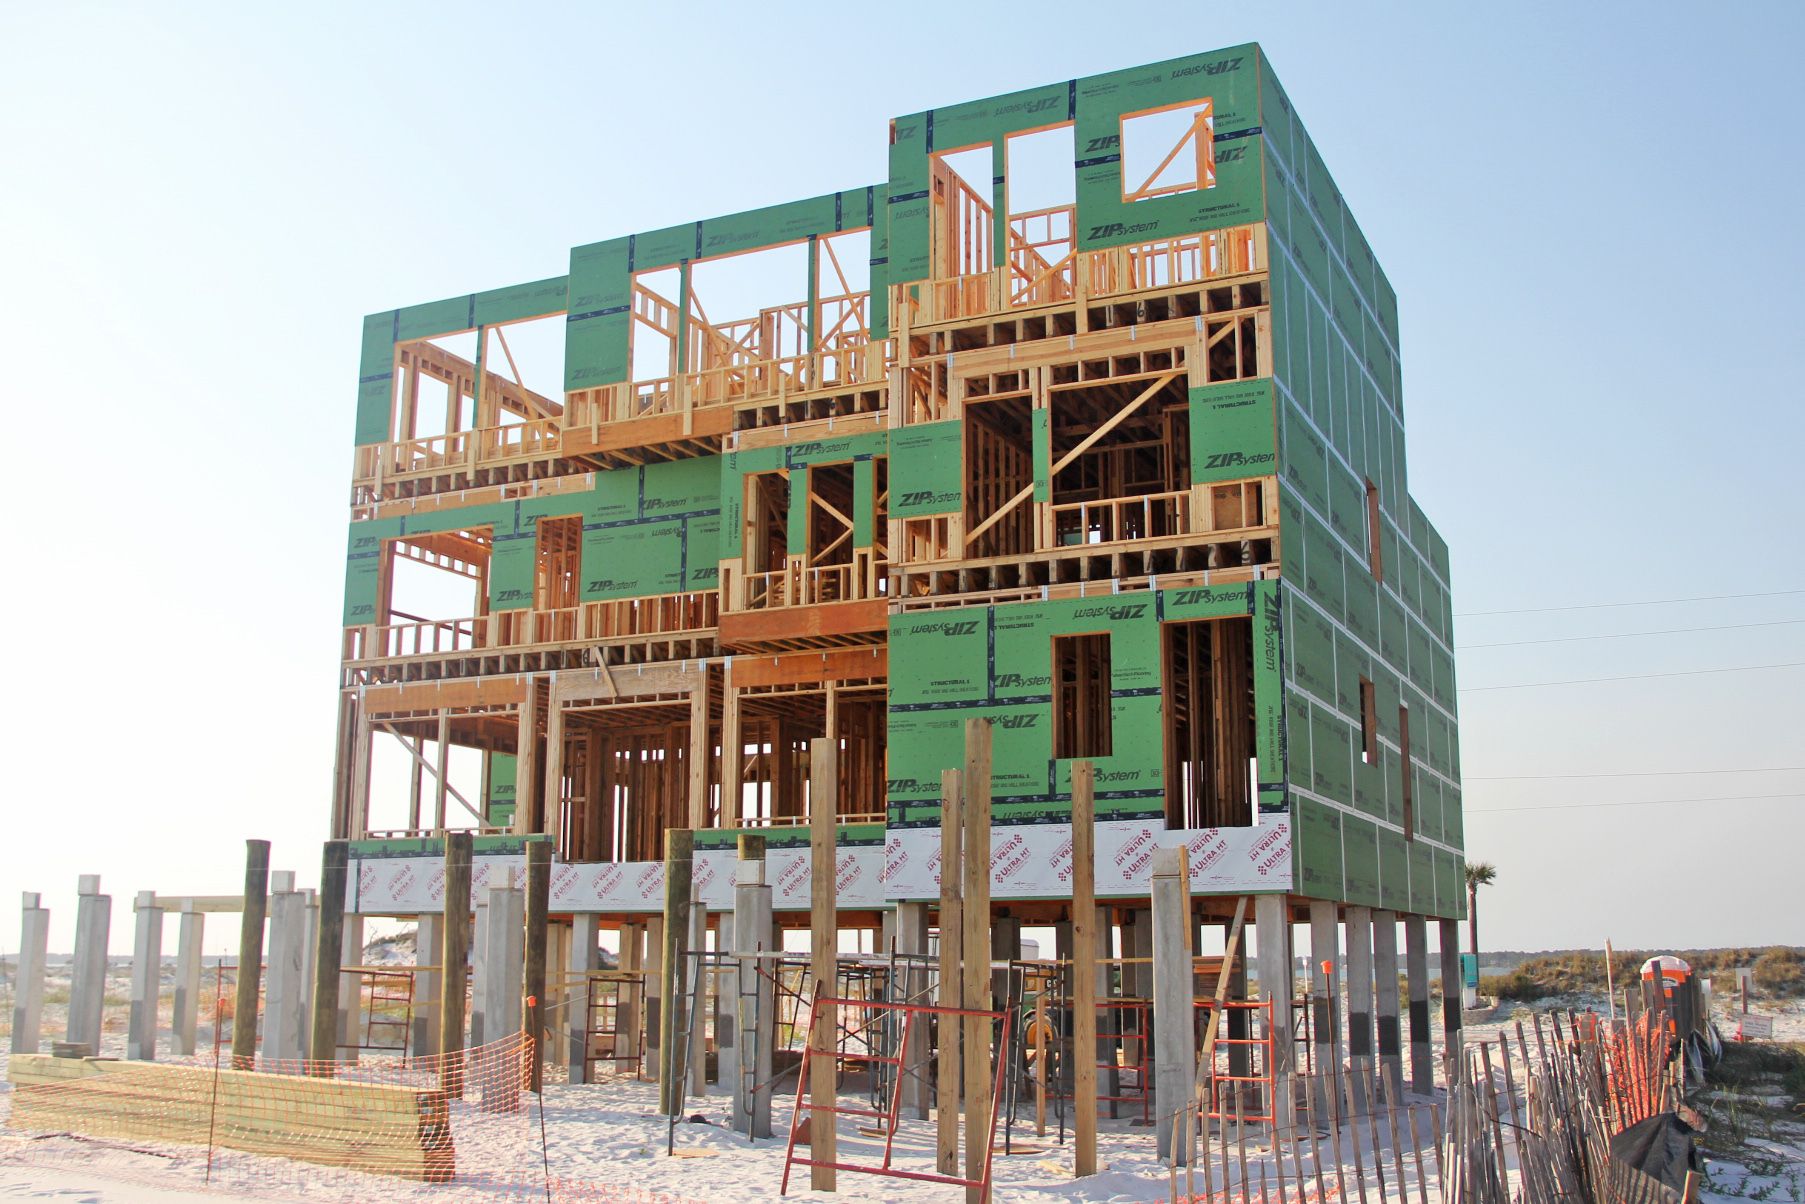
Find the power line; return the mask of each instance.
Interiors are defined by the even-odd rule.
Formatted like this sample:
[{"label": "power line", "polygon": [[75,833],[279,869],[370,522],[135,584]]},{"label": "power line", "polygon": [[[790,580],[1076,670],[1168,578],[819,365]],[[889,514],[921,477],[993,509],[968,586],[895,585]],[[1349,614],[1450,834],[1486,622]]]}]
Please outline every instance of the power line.
[{"label": "power line", "polygon": [[1782,767],[1708,769],[1653,771],[1631,771],[1604,773],[1495,775],[1463,775],[1463,781],[1556,780],[1643,777],[1659,777],[1705,775],[1739,773],[1765,773],[1805,771],[1805,766],[1780,766]]},{"label": "power line", "polygon": [[1805,795],[1791,794],[1756,794],[1736,796],[1719,796],[1699,798],[1652,800],[1627,800],[1623,801],[1563,804],[1544,804],[1482,809],[1466,808],[1463,813],[1467,815],[1525,811],[1564,810],[1630,806],[1648,806],[1754,800],[1793,799],[1805,799]]},{"label": "power line", "polygon": [[1805,662],[1781,663],[1636,675],[1507,684],[1479,687],[1461,687],[1458,692],[1463,694],[1468,693],[1595,683],[1642,680],[1688,676],[1732,673],[1805,667]]},{"label": "power line", "polygon": [[1621,638],[1783,626],[1805,623],[1805,619],[1795,619],[1714,626],[1707,626],[1636,632],[1612,633],[1567,637],[1560,637],[1479,644],[1460,645],[1457,651],[1469,651],[1478,649],[1575,642]]},{"label": "power line", "polygon": [[1754,593],[1702,596],[1622,602],[1579,604],[1564,606],[1504,609],[1475,612],[1457,612],[1454,618],[1541,613],[1687,603],[1796,595],[1805,593],[1805,589],[1791,589]]}]

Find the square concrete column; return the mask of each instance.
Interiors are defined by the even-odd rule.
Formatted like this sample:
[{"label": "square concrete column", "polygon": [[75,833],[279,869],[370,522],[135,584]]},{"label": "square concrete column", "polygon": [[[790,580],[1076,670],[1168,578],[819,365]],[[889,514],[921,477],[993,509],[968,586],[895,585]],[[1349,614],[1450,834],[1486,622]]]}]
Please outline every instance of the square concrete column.
[{"label": "square concrete column", "polygon": [[523,890],[503,885],[488,887],[481,963],[475,988],[482,1001],[485,1043],[493,1043],[520,1031],[523,1021],[525,920]]},{"label": "square concrete column", "polygon": [[308,1034],[306,1001],[311,983],[305,976],[308,899],[304,893],[293,889],[293,872],[285,871],[271,873],[271,892],[268,905],[269,929],[266,952],[267,968],[263,1022],[261,1028],[261,1057],[267,1062],[298,1061],[306,1056]]},{"label": "square concrete column", "polygon": [[1372,914],[1369,908],[1351,906],[1346,909],[1344,923],[1346,935],[1346,1010],[1348,1018],[1348,1044],[1350,1071],[1349,1097],[1355,1115],[1365,1115],[1370,1107],[1366,1083],[1373,1064],[1374,1047],[1372,1018],[1374,1001],[1372,942]]},{"label": "square concrete column", "polygon": [[[1099,1090],[1106,1099],[1107,1116],[1115,1120],[1118,1115],[1118,1097],[1121,1093],[1117,1054],[1118,1046],[1117,1037],[1123,1010],[1103,1005],[1112,997],[1128,993],[1132,975],[1123,967],[1119,988],[1110,961],[1119,956],[1127,946],[1128,929],[1124,926],[1118,933],[1109,907],[1099,906],[1097,910],[1096,926],[1098,963],[1095,967],[1095,998],[1099,1006],[1096,1019],[1097,1045],[1095,1056],[1102,1072],[1098,1076]],[[1086,972],[1080,967],[1074,967],[1074,972]]]},{"label": "square concrete column", "polygon": [[569,1083],[575,1085],[589,1082],[589,976],[599,967],[598,918],[592,914],[573,914],[569,930],[569,950],[566,956],[566,976],[571,985],[565,1004],[566,1057]]},{"label": "square concrete column", "polygon": [[474,1048],[484,1044],[486,1039],[484,1012],[486,996],[481,985],[487,976],[485,969],[489,918],[489,893],[487,889],[475,889],[471,930],[470,963],[469,1047]]},{"label": "square concrete column", "polygon": [[1291,1023],[1291,1003],[1294,992],[1291,953],[1291,932],[1288,899],[1285,895],[1260,895],[1255,898],[1256,966],[1260,993],[1270,1004],[1269,1030],[1275,1125],[1280,1132],[1289,1130],[1295,1125],[1295,1094],[1293,1088],[1296,1064]]},{"label": "square concrete column", "polygon": [[[444,920],[442,915],[422,915],[417,918],[415,965],[435,968],[416,970],[414,978],[414,1006],[410,1036],[410,1052],[416,1057],[429,1057],[439,1052],[439,1025],[442,1014],[443,968],[436,966],[443,954]],[[341,993],[341,1012],[354,1005],[345,1000]],[[350,961],[351,955],[347,948],[345,960]]]},{"label": "square concrete column", "polygon": [[1402,1068],[1399,1023],[1398,959],[1397,954],[1397,914],[1391,911],[1380,910],[1373,913],[1373,939],[1375,994],[1375,1014],[1378,1067],[1393,1100],[1402,1094]]},{"label": "square concrete column", "polygon": [[[523,996],[525,981],[525,891],[504,885],[488,887],[474,988],[481,1005],[485,1044],[500,1042],[520,1031],[524,1022]],[[519,1107],[520,1079],[506,1046],[479,1057],[478,1064],[483,1111],[512,1111]]]},{"label": "square concrete column", "polygon": [[645,940],[642,961],[645,1006],[643,1019],[644,1029],[645,1058],[642,1064],[642,1076],[648,1075],[655,1080],[661,1056],[663,1006],[662,989],[664,950],[664,919],[662,915],[652,915],[645,920]]},{"label": "square concrete column", "polygon": [[1340,1009],[1336,1006],[1340,988],[1340,936],[1336,903],[1331,901],[1311,900],[1309,907],[1311,939],[1310,992],[1316,1090],[1315,1105],[1319,1118],[1338,1110],[1338,1088],[1323,1085],[1339,1083],[1341,1066]]},{"label": "square concrete column", "polygon": [[[736,962],[718,959],[712,1013],[714,1021],[717,1056],[716,1083],[731,1094],[733,1084],[740,1071],[738,1059],[737,1000],[740,990],[739,968]],[[734,912],[716,913],[716,950],[722,953],[737,952]]]},{"label": "square concrete column", "polygon": [[1431,1039],[1426,921],[1422,915],[1408,915],[1405,920],[1406,954],[1406,975],[1408,983],[1408,1007],[1411,1091],[1420,1095],[1430,1095],[1434,1090],[1432,1044]]},{"label": "square concrete column", "polygon": [[48,933],[49,911],[41,906],[41,895],[35,892],[22,892],[20,954],[16,979],[14,1009],[12,1019],[10,1052],[36,1054],[40,1047]]},{"label": "square concrete column", "polygon": [[160,996],[163,913],[157,904],[155,891],[138,892],[134,903],[135,930],[127,1036],[127,1060],[155,1060]]},{"label": "square concrete column", "polygon": [[755,1139],[771,1136],[775,1031],[775,993],[770,977],[761,971],[754,954],[774,952],[770,939],[772,923],[772,888],[765,883],[766,861],[747,859],[737,862],[732,951],[739,956],[739,992],[733,1000],[737,1074],[727,1082],[733,1097],[731,1122],[733,1129]]},{"label": "square concrete column", "polygon": [[198,1010],[204,959],[204,928],[205,914],[196,910],[192,900],[184,900],[179,916],[176,943],[176,968],[173,995],[172,1034],[172,1048],[177,1055],[193,1055],[196,1051],[196,1037]]},{"label": "square concrete column", "polygon": [[[1193,1102],[1196,1060],[1192,926],[1186,849],[1161,847],[1154,852],[1152,883],[1153,1024],[1156,1139],[1159,1156],[1175,1165],[1188,1165],[1194,1158],[1196,1116],[1186,1107]],[[1174,1146],[1174,1125],[1180,1130]]]},{"label": "square concrete column", "polygon": [[[903,965],[901,991],[903,1001],[913,1004],[927,1004],[928,976],[924,959],[928,948],[929,917],[928,904],[902,902],[896,908],[896,952],[910,957]],[[908,1037],[908,1047],[903,1052],[901,1106],[903,1116],[923,1120],[928,1119],[932,1101],[929,1080],[929,1049],[931,1029],[927,1016],[917,1018]]]},{"label": "square concrete column", "polygon": [[617,1060],[633,1058],[639,1054],[645,998],[642,979],[637,977],[642,969],[645,928],[644,923],[628,922],[621,925],[619,931],[619,951],[615,966],[621,973],[634,975],[633,980],[621,979],[616,984],[616,1034],[611,1052],[616,1061],[615,1069],[622,1069],[628,1063]]},{"label": "square concrete column", "polygon": [[[707,1065],[706,1022],[710,1005],[709,992],[713,978],[708,958],[701,956],[688,956],[685,971],[686,998],[684,1008],[679,1014],[688,1020],[687,1071],[690,1091],[697,1095],[707,1095]],[[707,910],[698,900],[690,909],[687,954],[702,954],[707,948]]]},{"label": "square concrete column", "polygon": [[[339,1017],[339,1056],[354,1063],[364,1038],[363,991],[363,976],[352,969],[340,975],[338,1003]],[[344,916],[341,943],[341,966],[360,967],[364,959],[365,917],[348,913]],[[435,943],[422,955],[419,943],[421,935],[416,936],[416,961],[438,961],[442,956],[443,929],[441,920],[432,933]],[[440,1052],[436,1047],[420,1051],[426,1055]],[[436,1020],[433,1031],[437,1031]]]},{"label": "square concrete column", "polygon": [[1439,920],[1440,959],[1443,995],[1444,1052],[1444,1080],[1451,1086],[1461,1081],[1464,1056],[1462,1001],[1463,978],[1460,967],[1458,921],[1450,919]]},{"label": "square concrete column", "polygon": [[83,875],[79,877],[75,948],[71,971],[71,985],[66,1034],[66,1041],[88,1046],[93,1053],[99,1055],[106,984],[107,954],[110,931],[111,897],[100,893],[98,875]]}]

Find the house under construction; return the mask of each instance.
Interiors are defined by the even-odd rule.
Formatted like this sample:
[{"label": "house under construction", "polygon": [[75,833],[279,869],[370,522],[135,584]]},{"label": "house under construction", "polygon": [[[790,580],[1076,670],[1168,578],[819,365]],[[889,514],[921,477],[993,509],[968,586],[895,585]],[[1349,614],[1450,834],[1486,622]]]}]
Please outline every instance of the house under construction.
[{"label": "house under construction", "polygon": [[[332,836],[353,842],[352,913],[415,916],[440,909],[444,830],[473,827],[476,864],[517,864],[524,840],[554,842],[551,914],[587,917],[637,943],[663,910],[667,832],[692,832],[696,906],[731,913],[739,837],[762,834],[779,923],[805,928],[826,903],[839,930],[937,924],[943,772],[963,765],[967,720],[990,719],[991,921],[998,933],[1071,919],[1073,764],[1094,766],[1094,893],[1134,955],[1156,849],[1185,846],[1196,916],[1219,922],[1251,895],[1263,926],[1305,920],[1373,935],[1372,918],[1450,920],[1463,910],[1462,830],[1448,549],[1408,492],[1396,295],[1259,47],[1247,45],[896,117],[876,180],[845,191],[574,247],[566,275],[373,314],[365,320],[358,394]],[[833,799],[838,871],[829,893],[810,874],[811,798]],[[529,327],[561,350],[562,380],[521,371]],[[820,738],[835,749],[833,790],[811,769]]]}]

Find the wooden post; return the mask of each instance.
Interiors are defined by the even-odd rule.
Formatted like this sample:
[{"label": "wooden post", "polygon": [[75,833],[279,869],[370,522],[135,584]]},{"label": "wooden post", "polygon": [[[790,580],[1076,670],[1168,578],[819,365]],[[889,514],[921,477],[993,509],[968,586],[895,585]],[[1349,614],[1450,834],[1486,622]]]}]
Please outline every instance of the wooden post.
[{"label": "wooden post", "polygon": [[546,720],[546,738],[541,809],[537,831],[542,834],[558,834],[564,831],[562,810],[565,772],[565,741],[563,709],[557,695],[557,673],[550,674],[549,698]]},{"label": "wooden post", "polygon": [[1080,1178],[1096,1174],[1097,1121],[1096,1008],[1097,913],[1094,889],[1095,838],[1094,825],[1094,764],[1088,760],[1074,762],[1072,769],[1072,839],[1073,871],[1071,992],[1074,1012],[1071,1049],[1074,1063],[1074,1176]]},{"label": "wooden post", "polygon": [[692,690],[687,754],[689,827],[697,830],[710,826],[708,818],[709,791],[709,766],[711,758],[709,672],[705,666],[697,671],[697,681]]},{"label": "wooden post", "polygon": [[689,913],[691,902],[694,833],[686,829],[668,829],[665,834],[665,901],[662,931],[662,957],[660,970],[659,1051],[660,1112],[670,1117],[679,1114],[685,1094],[683,1081],[677,1074],[678,1018],[684,996]]},{"label": "wooden post", "polygon": [[233,1068],[248,1070],[254,1068],[258,1035],[258,1012],[264,941],[264,928],[267,910],[270,842],[262,840],[246,840],[246,867],[236,989],[232,1049]]},{"label": "wooden post", "polygon": [[817,738],[811,742],[810,824],[811,838],[811,976],[816,991],[815,1030],[808,1038],[812,1049],[810,1085],[812,1111],[809,1121],[812,1190],[835,1191],[836,1171],[829,1164],[837,1158],[836,1115],[828,1110],[835,1106],[837,1069],[837,1008],[820,1006],[820,998],[833,996],[836,989],[837,949],[836,837],[837,796],[837,739]]},{"label": "wooden post", "polygon": [[526,1030],[532,1042],[528,1070],[528,1089],[536,1094],[542,1092],[546,1039],[547,946],[549,927],[549,898],[552,846],[549,841],[530,841],[526,847],[526,870],[524,984]]},{"label": "wooden post", "polygon": [[[449,708],[441,708],[438,717],[436,741],[436,773],[434,819],[435,830],[444,831],[447,821],[447,815],[450,739],[449,735],[450,713]],[[415,780],[419,781],[420,761],[415,759]]]},{"label": "wooden post", "polygon": [[[963,1008],[986,1011],[991,1007],[990,940],[990,859],[992,731],[989,719],[967,719],[964,775],[963,856]],[[980,1016],[964,1017],[964,1055],[966,1179],[979,1180],[989,1153],[993,1066],[990,1022]],[[983,1204],[984,1194],[978,1187],[966,1187],[966,1204]]]},{"label": "wooden post", "polygon": [[471,930],[472,835],[467,831],[450,831],[445,834],[445,852],[442,945],[439,956],[440,1014],[438,1050],[441,1056],[441,1084],[446,1096],[462,1098],[464,1078],[463,1055],[465,1035]]},{"label": "wooden post", "polygon": [[1443,989],[1444,1052],[1444,1081],[1450,1089],[1462,1081],[1464,1041],[1462,1029],[1462,1002],[1464,986],[1459,957],[1459,926],[1456,920],[1442,919],[1439,923],[1441,973]]},{"label": "wooden post", "polygon": [[[962,786],[960,769],[949,769],[942,772],[939,943],[939,976],[936,1002],[942,1007],[957,1007],[962,997],[961,950],[963,934],[962,887]],[[945,1176],[958,1174],[958,1111],[960,1088],[960,1025],[953,1016],[941,1016],[937,1021],[939,1047],[937,1062],[937,1170]]]},{"label": "wooden post", "polygon": [[313,999],[309,1056],[313,1074],[331,1076],[328,1064],[337,1058],[340,985],[343,963],[343,946],[348,866],[348,841],[327,841],[323,850],[320,892],[318,943],[314,964]]}]

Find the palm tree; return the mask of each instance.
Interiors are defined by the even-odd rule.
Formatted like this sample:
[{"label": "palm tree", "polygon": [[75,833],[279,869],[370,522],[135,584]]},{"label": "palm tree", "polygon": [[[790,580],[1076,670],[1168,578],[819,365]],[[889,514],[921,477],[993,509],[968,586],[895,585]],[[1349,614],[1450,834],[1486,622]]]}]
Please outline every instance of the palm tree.
[{"label": "palm tree", "polygon": [[1489,862],[1468,863],[1465,867],[1465,876],[1469,902],[1469,930],[1471,950],[1477,964],[1479,952],[1477,917],[1477,895],[1480,887],[1492,884],[1496,878],[1496,866]]}]

